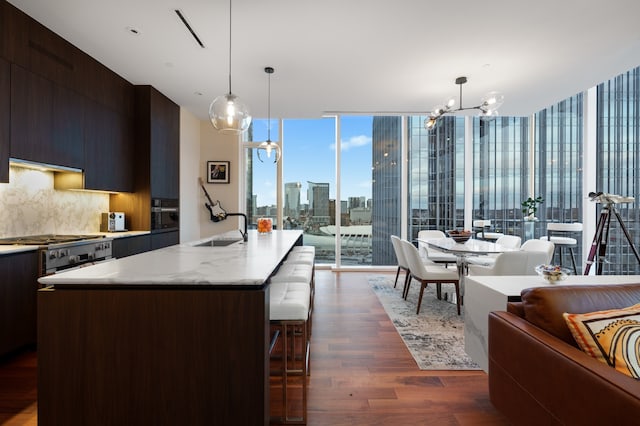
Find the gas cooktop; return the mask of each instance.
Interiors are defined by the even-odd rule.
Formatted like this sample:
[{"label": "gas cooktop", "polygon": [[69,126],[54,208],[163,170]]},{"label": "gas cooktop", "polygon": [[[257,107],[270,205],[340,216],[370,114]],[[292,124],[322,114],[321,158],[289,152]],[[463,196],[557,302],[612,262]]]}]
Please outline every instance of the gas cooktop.
[{"label": "gas cooktop", "polygon": [[105,237],[101,235],[76,235],[54,234],[45,234],[43,235],[39,235],[16,237],[4,238],[0,239],[0,245],[43,245],[56,244],[103,238]]}]

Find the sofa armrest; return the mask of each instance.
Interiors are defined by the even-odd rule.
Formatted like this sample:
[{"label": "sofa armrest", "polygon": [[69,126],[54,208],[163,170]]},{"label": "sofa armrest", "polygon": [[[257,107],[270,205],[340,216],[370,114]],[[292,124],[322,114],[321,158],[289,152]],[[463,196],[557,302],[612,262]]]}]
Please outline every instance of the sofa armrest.
[{"label": "sofa armrest", "polygon": [[582,425],[627,424],[640,418],[640,381],[635,380],[592,358],[579,350],[513,314],[506,312],[492,312],[489,316],[489,387],[491,403],[515,424],[529,425],[578,424]]}]

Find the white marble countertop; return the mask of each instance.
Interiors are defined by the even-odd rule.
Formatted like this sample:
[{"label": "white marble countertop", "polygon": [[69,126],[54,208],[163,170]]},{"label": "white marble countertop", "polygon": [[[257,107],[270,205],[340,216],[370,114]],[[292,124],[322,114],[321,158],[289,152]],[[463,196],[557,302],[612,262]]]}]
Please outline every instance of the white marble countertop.
[{"label": "white marble countertop", "polygon": [[30,251],[34,251],[38,250],[38,246],[28,245],[0,245],[0,256],[2,255],[21,252]]},{"label": "white marble countertop", "polygon": [[[40,278],[39,283],[49,286],[103,285],[108,286],[131,285],[145,286],[172,285],[200,285],[204,286],[237,285],[262,285],[274,271],[301,235],[301,231],[284,230],[265,235],[258,235],[257,231],[249,231],[247,242],[243,242],[238,231],[233,231],[192,242],[175,245],[164,248]],[[239,239],[236,243],[223,247],[199,246],[214,240],[224,240]]]},{"label": "white marble countertop", "polygon": [[99,232],[94,234],[99,235],[103,235],[104,237],[117,239],[115,238],[123,238],[135,236],[144,235],[150,234],[150,231],[122,231],[120,232]]}]

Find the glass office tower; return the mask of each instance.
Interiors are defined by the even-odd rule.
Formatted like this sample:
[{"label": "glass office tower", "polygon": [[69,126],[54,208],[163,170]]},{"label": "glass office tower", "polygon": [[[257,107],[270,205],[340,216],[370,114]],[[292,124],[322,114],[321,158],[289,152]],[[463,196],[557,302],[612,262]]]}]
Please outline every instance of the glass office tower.
[{"label": "glass office tower", "polygon": [[373,200],[372,221],[372,265],[394,265],[396,261],[390,239],[390,235],[400,235],[401,201],[401,117],[374,117],[372,133],[372,195]]}]

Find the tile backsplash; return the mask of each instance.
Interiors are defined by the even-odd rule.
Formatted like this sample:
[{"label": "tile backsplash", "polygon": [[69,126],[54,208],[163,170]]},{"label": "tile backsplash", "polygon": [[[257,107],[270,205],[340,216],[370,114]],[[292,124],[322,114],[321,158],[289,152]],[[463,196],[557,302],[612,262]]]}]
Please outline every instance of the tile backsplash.
[{"label": "tile backsplash", "polygon": [[9,237],[44,234],[75,234],[96,232],[100,230],[101,213],[109,210],[109,194],[78,191],[54,190],[54,173],[10,166],[10,184],[0,184],[0,237]]}]

